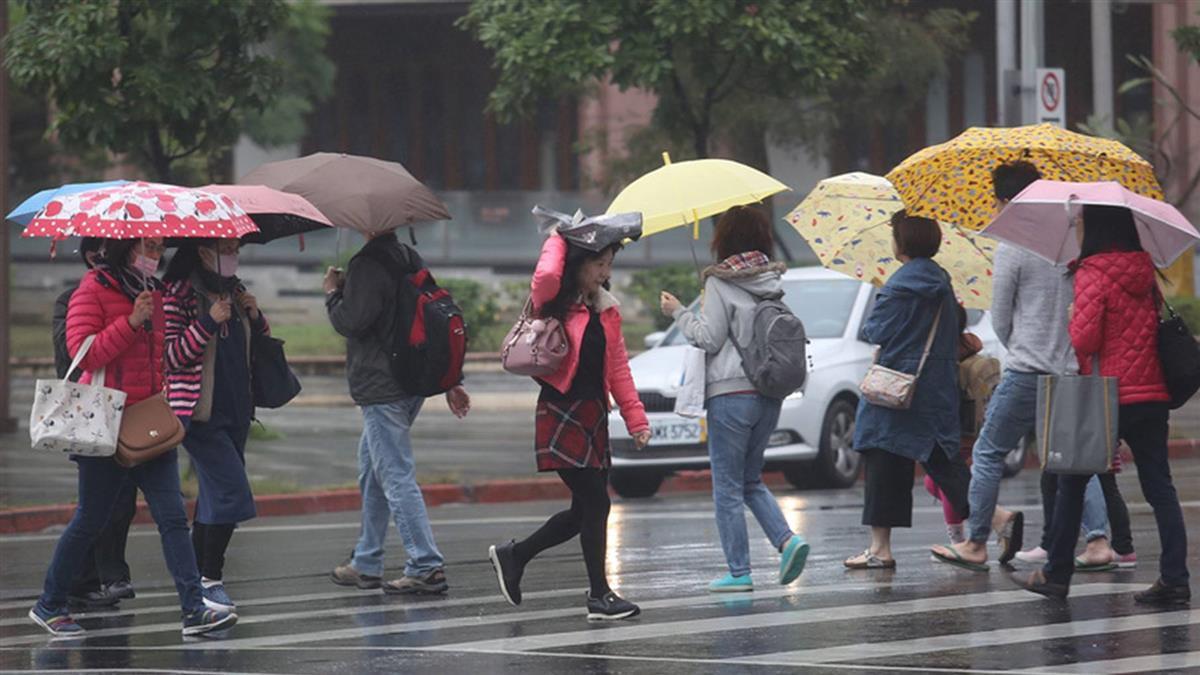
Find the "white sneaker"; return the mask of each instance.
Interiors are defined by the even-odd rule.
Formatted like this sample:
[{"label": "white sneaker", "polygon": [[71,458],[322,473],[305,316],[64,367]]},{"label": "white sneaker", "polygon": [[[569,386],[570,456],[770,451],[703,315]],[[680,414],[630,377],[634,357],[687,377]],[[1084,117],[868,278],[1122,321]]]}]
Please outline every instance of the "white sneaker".
[{"label": "white sneaker", "polygon": [[1030,550],[1017,552],[1015,557],[1018,561],[1029,564],[1045,564],[1048,560],[1048,552],[1039,546]]}]

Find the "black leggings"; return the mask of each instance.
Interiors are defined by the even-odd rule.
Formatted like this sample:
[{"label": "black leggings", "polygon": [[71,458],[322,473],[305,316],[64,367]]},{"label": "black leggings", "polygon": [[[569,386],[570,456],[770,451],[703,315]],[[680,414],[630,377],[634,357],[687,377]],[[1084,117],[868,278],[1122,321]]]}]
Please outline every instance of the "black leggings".
[{"label": "black leggings", "polygon": [[209,580],[218,581],[222,579],[225,554],[236,526],[232,524],[208,525],[193,521],[192,540],[200,575]]},{"label": "black leggings", "polygon": [[541,552],[565,542],[578,534],[589,579],[591,597],[598,598],[609,592],[605,570],[607,520],[611,504],[608,492],[608,471],[597,469],[568,469],[556,471],[573,494],[570,508],[553,515],[537,530],[525,539],[515,544],[513,551],[519,563],[526,564]]},{"label": "black leggings", "polygon": [[[1099,474],[1100,485],[1105,498],[1107,515],[1111,531],[1111,546],[1118,555],[1127,555],[1134,552],[1130,518],[1125,500],[1119,490],[1116,475],[1111,473]],[[1043,472],[1040,485],[1043,505],[1043,527],[1041,545],[1044,550],[1049,550],[1049,532],[1057,494],[1058,474]]]}]

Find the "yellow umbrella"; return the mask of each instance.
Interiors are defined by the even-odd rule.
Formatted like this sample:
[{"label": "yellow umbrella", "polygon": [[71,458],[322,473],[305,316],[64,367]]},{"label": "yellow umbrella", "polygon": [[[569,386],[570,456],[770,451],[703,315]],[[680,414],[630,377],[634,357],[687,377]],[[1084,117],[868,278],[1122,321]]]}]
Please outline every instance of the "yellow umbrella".
[{"label": "yellow umbrella", "polygon": [[956,224],[977,231],[983,229],[994,215],[995,205],[991,172],[996,165],[1013,160],[1025,160],[1035,165],[1046,179],[1082,182],[1112,180],[1141,195],[1162,200],[1162,192],[1150,163],[1117,141],[1074,133],[1048,123],[1010,128],[972,127],[950,141],[922,149],[906,159],[885,176],[896,188],[909,213]]},{"label": "yellow umbrella", "polygon": [[671,163],[668,153],[663,152],[664,166],[641,176],[619,193],[608,208],[607,213],[642,212],[644,237],[676,227],[693,224],[693,236],[698,238],[699,220],[721,213],[734,206],[758,202],[773,194],[789,189],[786,185],[758,170],[731,160],[719,159],[702,159]]},{"label": "yellow umbrella", "polygon": [[[902,265],[893,255],[890,217],[904,206],[894,187],[883,177],[857,172],[826,178],[785,218],[809,243],[823,266],[851,277],[881,285]],[[942,245],[934,260],[949,272],[959,301],[968,308],[987,309],[991,305],[992,259],[995,241],[953,225],[940,223],[943,233]]]}]

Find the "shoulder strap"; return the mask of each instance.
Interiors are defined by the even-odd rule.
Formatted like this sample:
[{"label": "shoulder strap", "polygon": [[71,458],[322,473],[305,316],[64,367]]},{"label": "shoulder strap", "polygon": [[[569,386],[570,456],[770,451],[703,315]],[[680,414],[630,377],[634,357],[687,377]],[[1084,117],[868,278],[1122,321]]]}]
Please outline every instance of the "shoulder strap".
[{"label": "shoulder strap", "polygon": [[944,305],[940,305],[936,314],[925,344],[923,353],[916,372],[914,376],[918,378],[922,372],[928,356],[940,322],[940,318]]}]

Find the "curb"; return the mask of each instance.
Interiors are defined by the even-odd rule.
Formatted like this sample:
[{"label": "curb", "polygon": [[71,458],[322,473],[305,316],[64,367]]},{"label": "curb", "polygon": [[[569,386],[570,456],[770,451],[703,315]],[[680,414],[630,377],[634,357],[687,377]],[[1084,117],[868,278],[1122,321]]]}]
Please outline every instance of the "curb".
[{"label": "curb", "polygon": [[[530,478],[526,479],[494,480],[471,484],[432,484],[420,486],[428,507],[452,503],[484,504],[566,499],[570,491],[557,478]],[[259,496],[255,500],[258,517],[290,516],[359,510],[361,502],[358,488]],[[36,533],[70,522],[76,507],[74,503],[0,510],[0,535]],[[707,470],[679,471],[664,481],[659,493],[683,493],[706,492],[711,490],[711,472]],[[1169,458],[1176,459],[1200,456],[1200,438],[1168,441]],[[765,472],[763,481],[770,487],[787,487],[788,483],[779,472]],[[133,523],[146,524],[153,522],[147,505],[140,500]],[[194,512],[194,500],[187,500],[187,512]],[[1037,467],[1036,458],[1031,456],[1026,467]],[[923,476],[918,464],[917,477]]]}]

